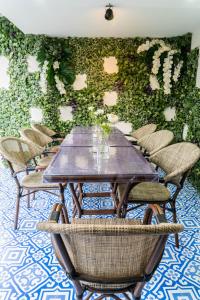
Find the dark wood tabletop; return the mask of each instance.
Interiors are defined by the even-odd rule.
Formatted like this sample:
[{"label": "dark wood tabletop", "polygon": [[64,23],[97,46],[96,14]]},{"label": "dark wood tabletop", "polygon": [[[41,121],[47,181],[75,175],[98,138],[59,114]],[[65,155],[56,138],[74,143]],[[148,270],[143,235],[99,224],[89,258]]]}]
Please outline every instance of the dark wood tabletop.
[{"label": "dark wood tabletop", "polygon": [[[93,133],[86,133],[84,134],[79,133],[75,134],[68,134],[65,138],[61,144],[61,147],[67,147],[71,146],[76,147],[83,147],[87,146],[88,147],[92,147],[94,143],[95,139],[92,134]],[[119,134],[111,133],[108,138],[107,140],[107,144],[111,147],[132,147],[132,146],[131,142],[126,139],[122,134]]]},{"label": "dark wood tabletop", "polygon": [[[73,206],[73,217],[78,216],[79,218],[83,215],[113,215],[117,214],[120,215],[123,204],[123,199],[117,202],[116,193],[116,188],[118,183],[126,183],[131,179],[134,184],[144,181],[158,181],[158,174],[148,161],[144,157],[140,151],[130,144],[130,143],[119,130],[113,130],[109,138],[109,153],[96,153],[92,141],[92,132],[91,128],[84,128],[76,127],[65,139],[61,145],[60,149],[54,157],[50,164],[44,172],[43,178],[44,182],[59,183],[60,187],[62,182],[67,182],[71,191]],[[84,197],[113,197],[113,207],[108,209],[85,209],[82,205]],[[85,192],[83,189],[83,184],[89,182],[93,183],[104,182],[116,183],[110,186],[112,190],[105,192]]]},{"label": "dark wood tabletop", "polygon": [[[86,127],[77,126],[73,128],[71,132],[71,134],[92,134],[94,130],[94,127],[93,126],[87,127]],[[112,127],[112,133],[115,134],[122,134],[122,133],[118,128],[114,127]]]},{"label": "dark wood tabletop", "polygon": [[134,177],[136,182],[145,181],[157,181],[158,175],[154,168],[151,165],[143,156],[140,151],[133,147],[110,147],[109,156],[104,157],[103,155],[99,158],[96,153],[93,152],[92,147],[61,147],[60,151],[55,156],[50,164],[44,173],[44,181],[47,182],[87,182],[125,182]]}]

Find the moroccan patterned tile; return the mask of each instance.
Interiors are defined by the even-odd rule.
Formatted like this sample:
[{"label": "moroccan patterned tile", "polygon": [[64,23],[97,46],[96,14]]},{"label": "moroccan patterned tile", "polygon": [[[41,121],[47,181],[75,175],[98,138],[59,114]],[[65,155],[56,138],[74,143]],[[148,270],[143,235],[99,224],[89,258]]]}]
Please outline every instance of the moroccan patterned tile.
[{"label": "moroccan patterned tile", "polygon": [[[31,208],[28,210],[26,199],[21,202],[20,210],[19,223],[20,227],[17,231],[13,230],[13,222],[15,214],[15,205],[16,191],[15,184],[7,169],[0,167],[0,221],[1,225],[0,230],[0,300],[75,300],[75,294],[73,286],[59,265],[55,256],[52,248],[49,234],[36,231],[36,225],[38,221],[47,220],[52,205],[59,201],[56,196],[41,192],[36,194],[35,200],[31,200]],[[194,188],[187,182],[177,201],[178,217],[179,221],[185,226],[184,232],[180,234],[180,249],[175,248],[173,235],[169,238],[161,264],[150,281],[146,285],[142,295],[142,300],[200,300],[200,235],[199,231],[200,225],[200,196]],[[85,208],[96,209],[103,209],[112,207],[112,200],[109,198],[100,199],[96,198],[87,199],[83,201]],[[88,192],[109,191],[109,185],[105,184],[84,184],[83,190]],[[128,213],[128,218],[142,218],[144,213],[144,206]],[[66,202],[70,217],[72,214],[72,202],[70,193],[67,187],[65,191]],[[171,213],[167,213],[167,218],[172,221]],[[124,299],[123,295],[119,295],[121,299]],[[103,216],[96,216],[100,218]]]}]

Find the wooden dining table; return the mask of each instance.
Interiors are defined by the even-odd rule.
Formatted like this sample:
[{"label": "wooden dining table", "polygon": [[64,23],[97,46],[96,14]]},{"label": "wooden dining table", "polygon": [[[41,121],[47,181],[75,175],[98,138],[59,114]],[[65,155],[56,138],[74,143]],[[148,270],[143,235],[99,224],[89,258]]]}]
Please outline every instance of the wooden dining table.
[{"label": "wooden dining table", "polygon": [[112,189],[108,192],[90,193],[84,193],[82,187],[84,183],[99,183],[101,182],[110,183],[112,188],[115,184],[123,183],[128,183],[129,179],[136,183],[147,181],[158,181],[158,175],[156,171],[139,150],[128,141],[120,130],[113,128],[107,140],[109,152],[105,155],[98,155],[94,150],[93,127],[84,127],[76,126],[65,138],[61,144],[60,149],[54,157],[50,164],[44,172],[43,178],[44,182],[55,183],[68,183],[72,194],[72,198],[74,206],[73,216],[78,215],[79,218],[82,215],[111,214],[115,214],[117,209],[115,201],[112,209],[104,209],[99,210],[83,209],[82,202],[84,197],[105,197],[112,196],[115,200],[115,196]]}]

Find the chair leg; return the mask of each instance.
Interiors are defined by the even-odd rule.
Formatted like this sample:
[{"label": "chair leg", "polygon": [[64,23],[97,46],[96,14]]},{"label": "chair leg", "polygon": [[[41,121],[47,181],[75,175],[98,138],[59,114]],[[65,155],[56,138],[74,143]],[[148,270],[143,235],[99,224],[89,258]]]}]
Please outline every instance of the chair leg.
[{"label": "chair leg", "polygon": [[16,213],[15,218],[14,229],[16,230],[18,225],[18,221],[19,211],[20,197],[20,191],[18,191],[16,202]]},{"label": "chair leg", "polygon": [[77,280],[72,280],[73,283],[76,291],[76,299],[78,300],[82,300],[83,298],[84,290],[81,285]]},{"label": "chair leg", "polygon": [[64,188],[62,184],[59,184],[60,194],[61,203],[64,205],[65,205],[64,190]]},{"label": "chair leg", "polygon": [[122,208],[122,213],[121,214],[122,218],[126,218],[127,210],[128,206],[127,203],[124,203],[123,207]]},{"label": "chair leg", "polygon": [[144,287],[146,283],[147,282],[138,282],[136,285],[135,290],[134,288],[133,295],[135,300],[140,300],[141,298],[141,294]]},{"label": "chair leg", "polygon": [[30,191],[28,189],[27,193],[28,191],[27,200],[27,208],[30,208],[30,194],[29,193]]},{"label": "chair leg", "polygon": [[[173,222],[176,223],[177,223],[177,216],[176,211],[175,202],[171,202],[171,206],[173,215]],[[179,240],[178,233],[176,233],[175,236],[175,244],[178,249],[179,247]]]}]

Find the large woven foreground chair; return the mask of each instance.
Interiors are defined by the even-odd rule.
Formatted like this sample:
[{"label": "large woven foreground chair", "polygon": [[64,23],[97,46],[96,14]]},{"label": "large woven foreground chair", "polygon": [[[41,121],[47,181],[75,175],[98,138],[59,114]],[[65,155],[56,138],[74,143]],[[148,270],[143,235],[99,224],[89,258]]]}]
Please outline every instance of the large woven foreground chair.
[{"label": "large woven foreground chair", "polygon": [[[62,209],[62,205],[55,205],[50,218],[48,222],[39,223],[36,229],[52,233],[51,237],[54,250],[58,260],[75,287],[77,299],[83,299],[84,292],[89,291],[84,299],[89,299],[96,292],[102,294],[95,299],[101,299],[108,297],[121,300],[116,294],[123,293],[126,299],[131,300],[126,292],[130,292],[135,299],[141,299],[142,290],[145,285],[152,277],[161,260],[168,236],[172,233],[177,233],[183,230],[183,226],[179,224],[167,224],[161,209],[157,206],[149,206],[146,212],[143,223],[138,220],[114,219],[74,219],[74,223],[70,224],[58,224],[59,216]],[[150,225],[151,219],[153,212],[159,224],[155,225]],[[64,209],[64,216],[67,210]]]},{"label": "large woven foreground chair", "polygon": [[142,138],[156,131],[157,127],[157,125],[155,124],[149,124],[145,125],[132,132],[130,135],[125,135],[127,139],[131,141],[133,145],[134,144],[137,145],[137,141]]},{"label": "large woven foreground chair", "polygon": [[160,130],[158,131],[153,133],[146,136],[141,139],[139,139],[137,143],[143,150],[144,155],[152,155],[157,152],[163,148],[167,146],[173,141],[174,137],[174,133],[168,130]]},{"label": "large woven foreground chair", "polygon": [[[33,172],[35,168],[31,163],[32,159],[38,154],[37,151],[38,148],[35,148],[31,146],[26,142],[18,138],[10,137],[0,138],[0,153],[7,162],[9,167],[10,167],[11,173],[16,183],[17,189],[16,214],[14,227],[16,230],[18,223],[18,219],[20,202],[21,198],[27,196],[28,209],[30,206],[30,195],[34,194],[38,191],[44,191],[55,195],[60,197],[63,204],[64,202],[64,190],[65,184],[55,184],[43,183],[43,172]],[[25,173],[25,176],[20,180],[19,173]],[[53,192],[59,189],[59,195]]]},{"label": "large woven foreground chair", "polygon": [[[127,184],[122,184],[118,185],[118,196],[119,200],[118,207],[118,217],[125,217],[127,212],[138,207],[139,206],[151,203],[163,204],[164,208],[168,202],[170,206],[169,210],[173,213],[173,220],[176,224],[177,220],[176,209],[176,199],[184,185],[185,180],[189,172],[195,164],[200,158],[200,149],[195,144],[184,142],[175,144],[171,145],[155,153],[154,155],[150,156],[149,160],[155,164],[162,169],[165,173],[164,177],[160,179],[160,183],[154,182],[145,182],[136,184],[131,179]],[[172,184],[175,188],[173,193],[171,193],[167,185]],[[175,237],[176,241],[176,246],[179,246],[178,240],[178,236],[176,233]],[[133,204],[140,204],[134,207]]]}]

